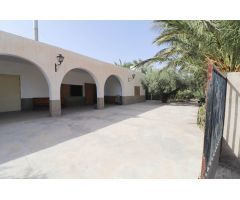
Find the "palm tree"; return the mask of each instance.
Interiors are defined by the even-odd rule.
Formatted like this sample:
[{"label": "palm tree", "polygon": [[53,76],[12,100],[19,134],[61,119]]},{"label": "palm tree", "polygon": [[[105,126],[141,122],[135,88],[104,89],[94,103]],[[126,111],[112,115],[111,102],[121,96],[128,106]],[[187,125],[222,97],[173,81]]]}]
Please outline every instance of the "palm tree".
[{"label": "palm tree", "polygon": [[206,64],[213,64],[220,68],[220,70],[228,72],[229,71],[240,71],[240,58],[238,54],[240,51],[240,21],[221,21],[217,20],[213,21],[207,21],[203,20],[199,21],[175,20],[168,20],[166,21],[154,21],[154,27],[161,31],[160,35],[154,40],[154,44],[161,46],[168,46],[158,52],[154,57],[144,61],[141,64],[152,62],[167,62],[167,67],[192,68],[202,68],[206,70]]},{"label": "palm tree", "polygon": [[122,61],[120,58],[118,63],[116,62],[114,62],[115,65],[119,67],[127,68],[133,70],[141,72],[145,74],[147,73],[147,71],[152,69],[154,67],[149,64],[148,63],[140,65],[140,63],[144,62],[140,59],[136,60],[134,60],[131,62],[122,62]]},{"label": "palm tree", "polygon": [[119,63],[115,62],[114,61],[114,65],[116,65],[116,66],[130,69],[133,64],[130,62],[123,62],[121,61],[123,60],[119,59]]}]

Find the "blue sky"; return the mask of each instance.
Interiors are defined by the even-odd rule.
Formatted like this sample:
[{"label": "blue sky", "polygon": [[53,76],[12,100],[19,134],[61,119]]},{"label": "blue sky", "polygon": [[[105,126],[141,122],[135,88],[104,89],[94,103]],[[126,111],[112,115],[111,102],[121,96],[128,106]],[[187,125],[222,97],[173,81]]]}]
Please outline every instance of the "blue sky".
[{"label": "blue sky", "polygon": [[[152,28],[152,21],[141,21],[143,20],[133,21],[128,20],[126,21],[66,21],[61,20],[59,21],[52,21],[39,21],[39,41],[47,43],[85,55],[111,63],[120,59],[123,61],[131,61],[135,59],[146,59],[154,55],[160,48],[151,43],[158,34],[158,32]],[[9,32],[29,38],[33,38],[33,21],[0,21],[0,30]]]}]

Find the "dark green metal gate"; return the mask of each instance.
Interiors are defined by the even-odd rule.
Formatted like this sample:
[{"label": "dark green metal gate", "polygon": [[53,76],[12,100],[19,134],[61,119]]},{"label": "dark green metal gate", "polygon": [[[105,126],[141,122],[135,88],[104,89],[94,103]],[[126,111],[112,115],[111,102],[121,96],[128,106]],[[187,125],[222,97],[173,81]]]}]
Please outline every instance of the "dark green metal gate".
[{"label": "dark green metal gate", "polygon": [[218,163],[221,145],[221,142],[223,134],[224,126],[225,108],[227,81],[226,77],[222,74],[214,67],[212,73],[212,78],[208,85],[207,99],[206,112],[206,120],[204,140],[203,158],[202,169],[202,178],[214,178],[214,177]]}]

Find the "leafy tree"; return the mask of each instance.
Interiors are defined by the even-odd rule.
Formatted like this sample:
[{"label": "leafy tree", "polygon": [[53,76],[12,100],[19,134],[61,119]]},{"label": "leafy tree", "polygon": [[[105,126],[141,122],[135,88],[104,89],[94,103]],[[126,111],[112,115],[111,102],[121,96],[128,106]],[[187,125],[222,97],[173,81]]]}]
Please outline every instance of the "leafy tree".
[{"label": "leafy tree", "polygon": [[152,69],[147,72],[145,78],[142,82],[143,85],[146,90],[152,95],[154,95],[159,96],[162,101],[163,102],[167,102],[170,97],[174,97],[177,93],[179,90],[187,88],[186,87],[186,81],[184,77],[180,75],[178,71],[172,68],[165,68],[161,70]]}]

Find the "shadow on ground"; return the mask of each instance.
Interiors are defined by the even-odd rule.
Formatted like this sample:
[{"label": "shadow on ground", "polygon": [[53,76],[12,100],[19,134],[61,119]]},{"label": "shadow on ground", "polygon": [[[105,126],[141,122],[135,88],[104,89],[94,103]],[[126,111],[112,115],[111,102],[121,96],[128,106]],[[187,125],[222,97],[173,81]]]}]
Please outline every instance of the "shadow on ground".
[{"label": "shadow on ground", "polygon": [[[48,111],[15,112],[11,113],[2,113],[0,116],[0,164],[16,159],[53,146],[66,141],[92,132],[130,118],[136,118],[141,114],[165,105],[160,103],[157,100],[156,101],[144,103],[144,106],[139,106],[141,103],[129,106],[108,106],[103,110],[97,110],[92,107],[83,107],[64,109],[61,117],[49,117]],[[31,177],[29,172],[27,177]]]},{"label": "shadow on ground", "polygon": [[215,178],[218,179],[239,179],[240,177],[240,161],[236,156],[232,150],[232,148],[230,147],[225,139],[223,139],[222,142],[222,147],[220,156],[219,160],[219,164],[216,173]]}]

